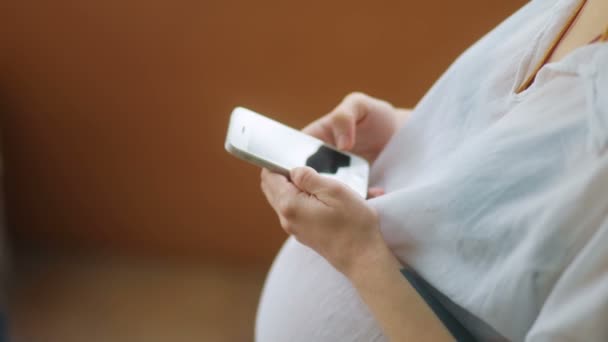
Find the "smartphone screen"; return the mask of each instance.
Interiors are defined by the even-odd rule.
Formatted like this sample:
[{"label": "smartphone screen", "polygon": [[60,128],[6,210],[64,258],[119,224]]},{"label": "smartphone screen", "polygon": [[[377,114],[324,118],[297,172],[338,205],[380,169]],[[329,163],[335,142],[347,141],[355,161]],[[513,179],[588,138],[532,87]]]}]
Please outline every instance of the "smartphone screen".
[{"label": "smartphone screen", "polygon": [[339,169],[351,166],[351,157],[345,154],[330,148],[319,142],[314,139],[308,139],[300,133],[296,133],[285,130],[271,130],[269,126],[259,125],[259,129],[256,133],[251,135],[248,147],[249,152],[288,169],[295,167],[304,165],[312,167],[319,173],[336,174]]},{"label": "smartphone screen", "polygon": [[368,163],[362,158],[352,154],[339,151],[327,145],[320,140],[268,118],[243,108],[236,108],[230,125],[236,125],[232,132],[237,132],[242,138],[240,142],[246,153],[286,170],[290,170],[299,166],[307,166],[311,167],[321,174],[336,179],[345,183],[365,197],[367,190],[369,167]]}]

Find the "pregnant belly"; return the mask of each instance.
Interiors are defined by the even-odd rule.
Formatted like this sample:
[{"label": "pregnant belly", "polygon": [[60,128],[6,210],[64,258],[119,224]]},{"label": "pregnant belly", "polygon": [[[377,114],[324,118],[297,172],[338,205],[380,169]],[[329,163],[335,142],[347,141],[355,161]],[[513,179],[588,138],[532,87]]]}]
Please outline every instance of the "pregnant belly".
[{"label": "pregnant belly", "polygon": [[357,341],[386,341],[373,317],[348,280],[315,252],[299,243],[293,238],[289,238],[277,256],[266,280],[258,309],[255,335],[258,342],[290,341],[294,342]]}]

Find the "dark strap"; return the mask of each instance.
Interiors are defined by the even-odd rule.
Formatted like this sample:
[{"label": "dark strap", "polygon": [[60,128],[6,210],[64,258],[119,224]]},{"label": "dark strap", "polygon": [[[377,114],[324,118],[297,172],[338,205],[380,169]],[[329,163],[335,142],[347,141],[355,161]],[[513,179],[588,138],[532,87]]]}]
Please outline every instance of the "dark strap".
[{"label": "dark strap", "polygon": [[455,339],[460,342],[476,341],[475,337],[463,326],[461,322],[456,319],[441,303],[433,294],[431,290],[432,286],[426,282],[426,281],[412,270],[402,269],[401,272],[413,287],[425,301]]},{"label": "dark strap", "polygon": [[0,311],[0,342],[7,342],[8,340],[7,323],[6,316],[2,313]]}]

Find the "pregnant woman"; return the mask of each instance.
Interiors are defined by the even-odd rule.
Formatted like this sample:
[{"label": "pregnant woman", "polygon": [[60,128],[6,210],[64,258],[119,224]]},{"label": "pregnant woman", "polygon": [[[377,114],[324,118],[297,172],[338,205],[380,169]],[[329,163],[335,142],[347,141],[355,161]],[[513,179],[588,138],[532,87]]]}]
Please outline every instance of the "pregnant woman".
[{"label": "pregnant woman", "polygon": [[340,148],[359,154],[373,162],[369,198],[366,202],[349,189],[306,168],[292,169],[291,179],[263,170],[261,187],[285,231],[291,235],[277,257],[268,276],[258,310],[256,334],[257,341],[421,341],[425,340],[608,341],[608,42],[608,0],[534,0],[529,3],[466,51],[442,76],[412,112],[395,108],[386,102],[360,94],[349,95],[332,112],[309,125],[304,131]]}]

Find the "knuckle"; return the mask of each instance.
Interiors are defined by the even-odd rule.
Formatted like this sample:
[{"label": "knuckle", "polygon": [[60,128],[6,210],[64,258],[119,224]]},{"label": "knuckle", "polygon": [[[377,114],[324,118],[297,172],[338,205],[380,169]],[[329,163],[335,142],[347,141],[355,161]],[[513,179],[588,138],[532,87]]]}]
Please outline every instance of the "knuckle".
[{"label": "knuckle", "polygon": [[297,184],[304,185],[308,184],[312,175],[312,173],[309,169],[305,168],[295,174],[294,180]]},{"label": "knuckle", "polygon": [[344,117],[340,118],[339,115],[336,115],[336,119],[348,122],[355,119],[359,115],[363,112],[365,112],[368,105],[372,99],[371,97],[361,92],[354,92],[347,95],[339,107],[341,110],[340,112],[344,113]]},{"label": "knuckle", "polygon": [[283,230],[287,233],[291,235],[295,235],[295,229],[294,225],[290,222],[286,220],[281,220],[281,226]]},{"label": "knuckle", "polygon": [[279,204],[278,210],[280,215],[288,219],[293,219],[296,215],[296,209],[293,203],[293,201],[287,199],[283,199]]},{"label": "knuckle", "polygon": [[344,101],[346,102],[347,101],[358,102],[366,99],[367,97],[367,95],[362,92],[358,91],[355,91],[350,93],[345,97]]},{"label": "knuckle", "polygon": [[349,122],[352,118],[352,113],[349,109],[345,108],[341,109],[334,114],[331,119],[333,125],[345,123]]},{"label": "knuckle", "polygon": [[285,226],[283,228],[285,231],[286,232],[291,235],[294,235],[294,230],[293,225],[288,223],[289,224],[285,224]]},{"label": "knuckle", "polygon": [[329,195],[333,197],[337,197],[342,196],[344,192],[344,188],[339,184],[336,184],[332,183],[327,186],[327,191]]},{"label": "knuckle", "polygon": [[351,123],[354,119],[354,113],[351,108],[345,108],[340,110],[333,115],[331,119],[331,126],[334,133],[339,132],[343,132]]}]

